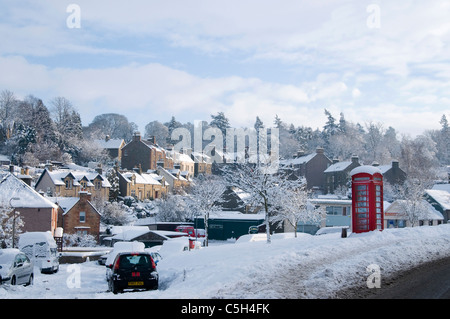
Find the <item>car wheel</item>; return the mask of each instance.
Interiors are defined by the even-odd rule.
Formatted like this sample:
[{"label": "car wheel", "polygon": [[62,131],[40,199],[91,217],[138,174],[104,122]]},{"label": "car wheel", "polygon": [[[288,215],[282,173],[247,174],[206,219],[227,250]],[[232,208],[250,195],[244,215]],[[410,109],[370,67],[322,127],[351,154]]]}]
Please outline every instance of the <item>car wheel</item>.
[{"label": "car wheel", "polygon": [[120,288],[119,290],[116,284],[115,284],[113,280],[109,280],[110,291],[114,293],[112,294],[116,294],[120,292]]},{"label": "car wheel", "polygon": [[11,285],[16,285],[16,278],[14,275],[11,279]]},{"label": "car wheel", "polygon": [[33,285],[34,279],[33,273],[32,275],[31,273],[28,283],[27,282],[26,286],[30,285]]}]

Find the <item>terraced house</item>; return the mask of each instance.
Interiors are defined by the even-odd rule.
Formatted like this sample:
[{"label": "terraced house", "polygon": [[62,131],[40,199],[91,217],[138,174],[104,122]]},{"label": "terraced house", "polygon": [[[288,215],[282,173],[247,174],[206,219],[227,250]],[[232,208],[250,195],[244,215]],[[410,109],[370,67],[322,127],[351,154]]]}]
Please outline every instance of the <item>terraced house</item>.
[{"label": "terraced house", "polygon": [[46,194],[48,196],[71,197],[78,197],[80,191],[90,193],[93,199],[97,199],[108,200],[111,186],[107,178],[98,171],[92,170],[82,170],[60,169],[54,170],[50,168],[46,168],[41,175],[36,183],[35,188],[36,191]]},{"label": "terraced house", "polygon": [[122,147],[122,156],[121,165],[122,169],[131,170],[139,167],[143,172],[147,172],[149,170],[155,170],[159,166],[166,168],[173,168],[173,160],[168,151],[158,146],[154,138],[142,139],[139,132],[135,132],[131,141]]},{"label": "terraced house", "polygon": [[119,180],[119,186],[120,192],[122,196],[131,196],[139,200],[150,199],[155,199],[163,197],[167,194],[168,188],[168,184],[165,180],[165,178],[153,173],[144,173],[135,171],[133,172],[118,172]]}]

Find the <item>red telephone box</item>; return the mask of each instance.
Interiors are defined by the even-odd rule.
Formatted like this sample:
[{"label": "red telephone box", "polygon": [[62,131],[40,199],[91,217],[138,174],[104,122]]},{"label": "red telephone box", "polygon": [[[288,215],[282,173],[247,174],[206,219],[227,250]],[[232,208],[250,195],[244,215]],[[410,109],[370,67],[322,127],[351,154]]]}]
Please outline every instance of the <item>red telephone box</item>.
[{"label": "red telephone box", "polygon": [[352,177],[352,232],[359,233],[377,230],[382,230],[384,226],[383,209],[383,177],[381,172],[377,167],[371,166],[361,166],[352,170],[350,173]]}]

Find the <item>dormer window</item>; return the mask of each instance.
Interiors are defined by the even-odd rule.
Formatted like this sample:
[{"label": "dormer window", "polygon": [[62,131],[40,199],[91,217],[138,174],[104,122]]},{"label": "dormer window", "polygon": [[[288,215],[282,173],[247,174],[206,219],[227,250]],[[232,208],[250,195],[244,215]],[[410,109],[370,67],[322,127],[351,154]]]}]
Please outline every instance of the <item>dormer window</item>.
[{"label": "dormer window", "polygon": [[66,178],[65,181],[65,185],[66,189],[72,189],[73,185],[73,180],[70,178]]}]

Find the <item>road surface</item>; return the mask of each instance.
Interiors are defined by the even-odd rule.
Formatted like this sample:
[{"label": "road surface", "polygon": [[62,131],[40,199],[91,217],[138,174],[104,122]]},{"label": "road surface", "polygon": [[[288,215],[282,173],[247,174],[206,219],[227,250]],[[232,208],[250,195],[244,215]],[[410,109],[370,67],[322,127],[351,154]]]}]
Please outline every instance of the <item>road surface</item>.
[{"label": "road surface", "polygon": [[362,299],[450,299],[450,256],[436,261],[427,263],[408,271],[394,275],[389,278],[381,278],[381,288],[372,288],[362,287],[350,289],[343,291],[339,294],[339,298]]}]

